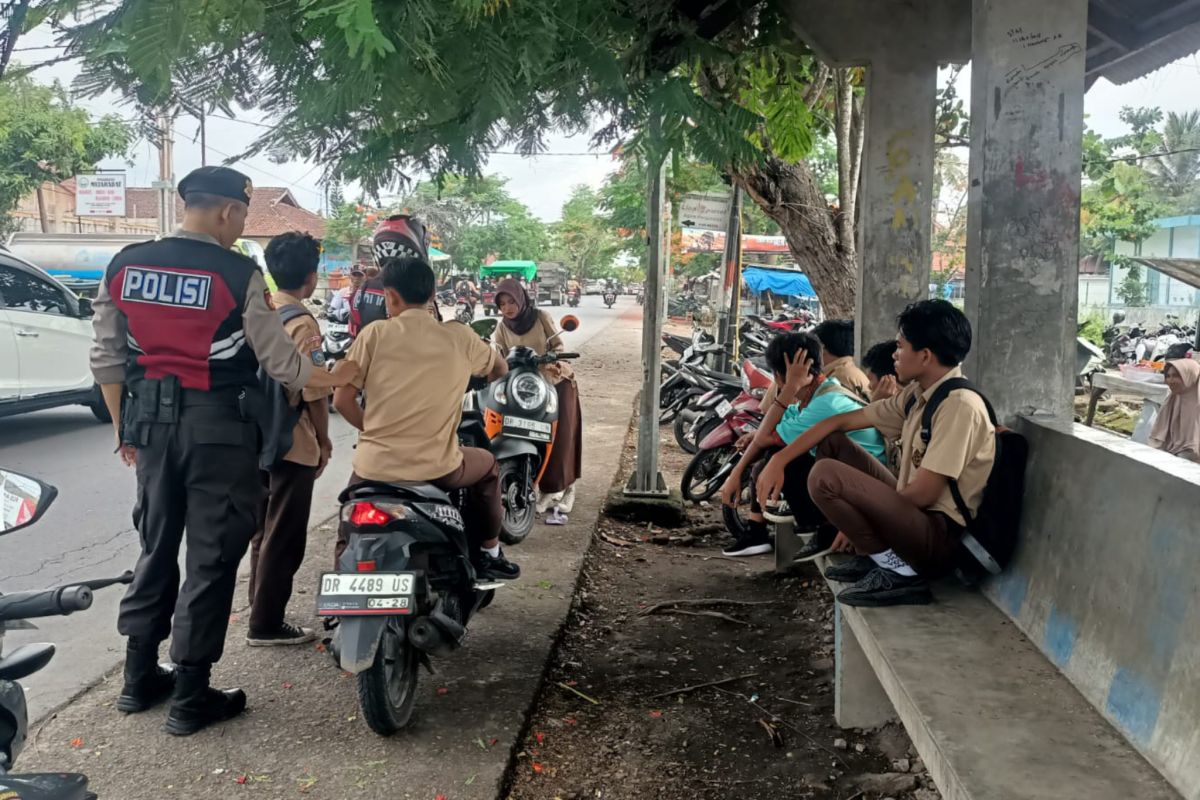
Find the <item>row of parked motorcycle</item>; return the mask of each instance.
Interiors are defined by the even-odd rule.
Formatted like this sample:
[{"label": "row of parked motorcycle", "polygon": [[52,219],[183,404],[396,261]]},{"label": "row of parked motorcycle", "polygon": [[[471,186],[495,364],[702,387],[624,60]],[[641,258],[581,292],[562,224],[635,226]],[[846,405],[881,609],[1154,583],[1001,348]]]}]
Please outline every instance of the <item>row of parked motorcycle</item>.
[{"label": "row of parked motorcycle", "polygon": [[1170,315],[1162,325],[1154,326],[1126,323],[1124,313],[1118,312],[1114,315],[1112,324],[1106,327],[1103,333],[1104,351],[1108,367],[1145,361],[1156,362],[1184,357],[1192,350],[1196,340],[1196,327],[1181,323],[1178,317]]},{"label": "row of parked motorcycle", "polygon": [[[720,371],[716,366],[729,360],[724,347],[703,330],[695,329],[690,338],[667,333],[662,336],[663,344],[677,355],[663,363],[660,390],[660,425],[671,425],[677,445],[693,457],[682,475],[681,490],[685,500],[699,504],[714,497],[739,461],[741,452],[736,445],[739,439],[758,430],[763,417],[762,399],[773,378],[763,357],[770,340],[780,332],[807,331],[815,325],[816,319],[807,311],[787,309],[773,319],[751,314],[744,318],[738,332],[738,360],[732,364],[729,372]],[[723,507],[724,521],[731,534],[742,535],[747,525],[744,503],[735,508]]]}]

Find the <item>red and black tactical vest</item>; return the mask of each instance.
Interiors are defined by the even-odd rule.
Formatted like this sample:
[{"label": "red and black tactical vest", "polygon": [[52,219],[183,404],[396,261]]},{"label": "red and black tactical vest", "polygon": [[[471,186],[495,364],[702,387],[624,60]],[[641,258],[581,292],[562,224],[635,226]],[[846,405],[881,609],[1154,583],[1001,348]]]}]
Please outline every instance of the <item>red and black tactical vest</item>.
[{"label": "red and black tactical vest", "polygon": [[375,321],[387,319],[387,313],[383,283],[380,278],[373,278],[365,282],[351,297],[350,328],[351,336],[356,336],[367,325]]},{"label": "red and black tactical vest", "polygon": [[112,300],[127,319],[129,354],[126,369],[126,381],[132,383],[143,378],[158,379],[174,374],[183,388],[208,391],[256,385],[258,361],[246,340],[243,317],[249,281],[259,268],[253,260],[215,244],[181,237],[170,237],[127,247],[115,255],[106,272],[105,281]]}]

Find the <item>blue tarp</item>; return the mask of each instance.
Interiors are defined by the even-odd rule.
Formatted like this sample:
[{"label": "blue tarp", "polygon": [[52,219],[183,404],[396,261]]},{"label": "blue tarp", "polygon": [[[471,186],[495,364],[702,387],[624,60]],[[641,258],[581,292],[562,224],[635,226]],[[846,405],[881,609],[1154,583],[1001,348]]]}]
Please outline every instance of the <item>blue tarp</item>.
[{"label": "blue tarp", "polygon": [[744,283],[754,292],[770,291],[777,296],[794,296],[813,299],[817,297],[809,280],[802,272],[754,266],[745,266],[742,271]]}]

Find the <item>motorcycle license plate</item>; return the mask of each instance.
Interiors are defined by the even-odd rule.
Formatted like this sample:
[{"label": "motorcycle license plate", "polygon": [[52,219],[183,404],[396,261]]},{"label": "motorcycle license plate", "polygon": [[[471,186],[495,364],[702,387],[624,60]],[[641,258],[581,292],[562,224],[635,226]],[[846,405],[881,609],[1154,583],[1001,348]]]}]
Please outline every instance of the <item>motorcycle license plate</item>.
[{"label": "motorcycle license plate", "polygon": [[340,333],[349,333],[349,325],[340,323],[327,323],[326,330],[329,333],[335,334]]},{"label": "motorcycle license plate", "polygon": [[522,438],[545,442],[551,441],[552,435],[551,423],[515,417],[505,417],[503,424],[503,433]]},{"label": "motorcycle license plate", "polygon": [[733,412],[733,406],[726,400],[721,400],[717,406],[717,412],[720,417],[725,417],[729,415]]},{"label": "motorcycle license plate", "polygon": [[325,616],[379,614],[409,614],[413,612],[413,596],[416,580],[415,573],[323,573],[321,579],[317,602],[317,614]]}]

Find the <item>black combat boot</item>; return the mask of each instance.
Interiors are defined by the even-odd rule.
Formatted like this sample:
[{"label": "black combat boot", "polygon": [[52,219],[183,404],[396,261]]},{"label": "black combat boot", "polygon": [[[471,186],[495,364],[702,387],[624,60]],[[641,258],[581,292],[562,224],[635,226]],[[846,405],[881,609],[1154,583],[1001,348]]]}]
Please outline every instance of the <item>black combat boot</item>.
[{"label": "black combat boot", "polygon": [[242,713],[246,707],[246,695],[241,689],[219,690],[209,687],[211,665],[189,666],[180,665],[176,667],[177,679],[166,722],[164,727],[167,733],[179,736],[191,735],[214,723],[226,721]]},{"label": "black combat boot", "polygon": [[149,644],[131,636],[128,640],[124,674],[124,685],[116,703],[116,709],[127,714],[138,713],[152,708],[170,697],[175,685],[175,671],[169,666],[158,665],[159,643]]}]

